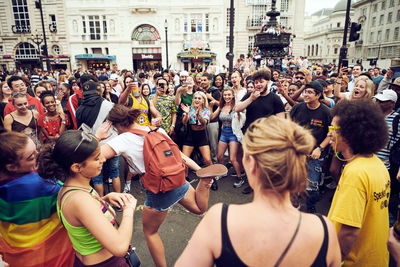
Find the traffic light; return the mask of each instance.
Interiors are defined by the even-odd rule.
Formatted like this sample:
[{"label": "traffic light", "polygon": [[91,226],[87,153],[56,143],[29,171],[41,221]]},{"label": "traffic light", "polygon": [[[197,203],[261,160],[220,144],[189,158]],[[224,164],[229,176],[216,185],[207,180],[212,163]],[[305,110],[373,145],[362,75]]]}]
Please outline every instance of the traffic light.
[{"label": "traffic light", "polygon": [[350,42],[355,41],[356,41],[360,38],[360,34],[359,31],[360,31],[362,26],[360,26],[362,25],[354,22],[352,22],[351,25],[349,40]]}]

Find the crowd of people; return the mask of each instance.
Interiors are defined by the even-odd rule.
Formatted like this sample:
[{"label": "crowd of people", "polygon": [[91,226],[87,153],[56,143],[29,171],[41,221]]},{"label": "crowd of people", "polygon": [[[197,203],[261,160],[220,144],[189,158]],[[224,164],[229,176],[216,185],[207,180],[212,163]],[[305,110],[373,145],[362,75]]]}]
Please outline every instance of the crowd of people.
[{"label": "crowd of people", "polygon": [[[22,71],[0,75],[0,113],[2,129],[0,135],[0,245],[0,253],[5,261],[17,266],[26,247],[35,247],[27,255],[44,248],[42,242],[55,237],[48,231],[48,238],[39,238],[33,226],[41,229],[50,223],[59,236],[68,234],[69,241],[55,243],[53,258],[37,259],[36,263],[52,262],[56,266],[126,266],[125,255],[132,238],[136,199],[131,193],[132,179],[140,179],[146,195],[143,212],[143,231],[155,266],[166,266],[165,249],[158,231],[170,208],[177,202],[195,214],[207,213],[198,226],[186,248],[176,262],[176,266],[195,264],[201,266],[257,266],[267,262],[277,265],[341,266],[389,266],[389,248],[397,261],[400,251],[388,229],[396,219],[400,188],[399,160],[393,156],[399,148],[400,77],[391,69],[384,70],[377,68],[365,70],[363,66],[343,67],[312,65],[303,57],[296,61],[289,58],[262,59],[258,66],[252,59],[240,56],[231,75],[212,68],[191,71],[135,72],[127,70],[102,70],[45,72],[35,69],[30,73]],[[202,174],[196,189],[185,179],[176,188],[163,192],[155,192],[148,187],[145,162],[149,152],[144,147],[146,135],[154,131],[176,144],[180,151],[178,157],[187,178],[189,168]],[[241,190],[237,194],[254,194],[252,202],[242,205],[216,204],[207,211],[210,189],[218,192],[218,181],[227,174],[217,163],[232,168],[232,186]],[[315,215],[322,188],[336,189],[328,216]],[[35,216],[40,206],[35,199],[43,196],[49,201],[47,215]],[[28,197],[18,192],[24,186],[34,182],[39,193]],[[130,170],[125,178],[120,176],[120,160],[125,161]],[[17,235],[8,234],[26,230],[30,224],[27,244]],[[113,192],[105,195],[103,183],[112,182]],[[122,221],[118,222],[115,211],[122,212]],[[32,204],[22,202],[31,199]]]}]

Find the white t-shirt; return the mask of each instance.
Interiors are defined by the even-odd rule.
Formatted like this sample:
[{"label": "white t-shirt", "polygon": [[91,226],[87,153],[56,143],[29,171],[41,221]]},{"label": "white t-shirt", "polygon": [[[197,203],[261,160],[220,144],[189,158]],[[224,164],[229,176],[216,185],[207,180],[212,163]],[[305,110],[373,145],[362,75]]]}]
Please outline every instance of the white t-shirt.
[{"label": "white t-shirt", "polygon": [[[118,155],[122,155],[125,159],[129,167],[130,172],[134,174],[138,174],[145,173],[145,168],[144,163],[143,152],[144,136],[135,134],[129,132],[125,132],[117,136],[108,142],[107,143],[116,153]],[[167,134],[161,127],[158,131],[162,133],[169,138]],[[150,129],[147,130],[150,131]]]}]

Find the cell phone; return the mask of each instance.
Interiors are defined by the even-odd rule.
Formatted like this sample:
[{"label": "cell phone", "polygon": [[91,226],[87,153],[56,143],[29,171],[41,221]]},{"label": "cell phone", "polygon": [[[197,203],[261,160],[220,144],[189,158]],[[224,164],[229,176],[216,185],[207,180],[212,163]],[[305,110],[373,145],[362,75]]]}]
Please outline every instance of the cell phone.
[{"label": "cell phone", "polygon": [[348,65],[348,60],[347,59],[343,59],[342,62],[342,68],[346,67],[347,69]]}]

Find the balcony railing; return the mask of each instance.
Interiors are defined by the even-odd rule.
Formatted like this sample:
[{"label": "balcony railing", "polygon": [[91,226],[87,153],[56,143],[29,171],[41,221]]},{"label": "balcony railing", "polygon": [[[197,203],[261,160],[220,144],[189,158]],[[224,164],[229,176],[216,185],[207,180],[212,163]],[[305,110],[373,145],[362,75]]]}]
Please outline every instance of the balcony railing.
[{"label": "balcony railing", "polygon": [[27,33],[31,32],[30,25],[12,25],[11,28],[12,28],[12,32],[15,33]]},{"label": "balcony railing", "polygon": [[355,41],[355,43],[356,47],[358,44],[359,46],[363,45],[363,40],[359,40]]}]

